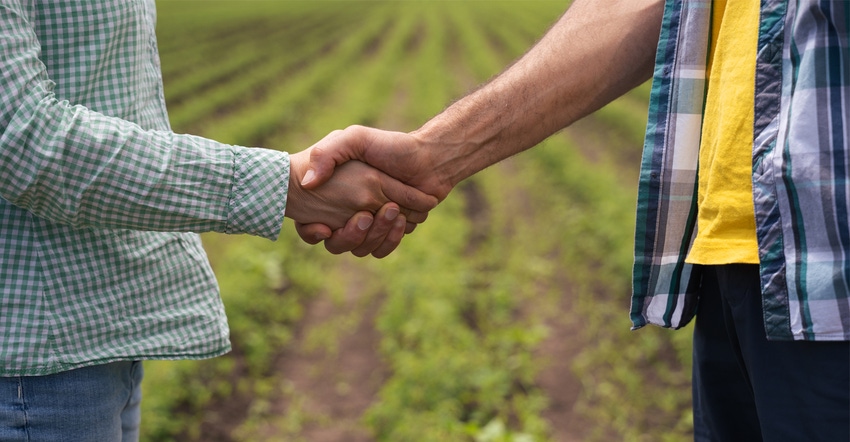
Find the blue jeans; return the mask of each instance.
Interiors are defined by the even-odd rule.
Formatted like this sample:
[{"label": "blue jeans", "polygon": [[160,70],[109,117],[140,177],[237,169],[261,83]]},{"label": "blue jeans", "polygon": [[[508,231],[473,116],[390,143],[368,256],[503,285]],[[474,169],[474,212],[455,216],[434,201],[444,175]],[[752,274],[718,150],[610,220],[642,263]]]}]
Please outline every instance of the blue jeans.
[{"label": "blue jeans", "polygon": [[827,442],[850,441],[850,342],[767,341],[764,328],[758,265],[735,264],[719,266],[705,266],[694,332],[694,351],[693,384],[695,440],[699,442],[756,442],[760,441],[795,442]]},{"label": "blue jeans", "polygon": [[54,441],[92,442],[137,441],[139,437],[142,367],[141,362],[118,362],[77,369],[45,376],[0,377],[0,441]]}]

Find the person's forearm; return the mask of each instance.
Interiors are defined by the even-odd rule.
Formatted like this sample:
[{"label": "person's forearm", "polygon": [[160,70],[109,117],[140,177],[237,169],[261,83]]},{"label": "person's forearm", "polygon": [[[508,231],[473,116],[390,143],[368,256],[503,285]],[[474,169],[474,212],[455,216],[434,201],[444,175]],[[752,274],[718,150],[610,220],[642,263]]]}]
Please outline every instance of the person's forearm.
[{"label": "person's forearm", "polygon": [[[88,95],[88,103],[67,102],[72,86],[56,85],[50,78],[32,16],[32,6],[23,1],[2,1],[0,7],[0,86],[3,96],[0,102],[0,198],[43,219],[77,228],[126,229],[140,230],[245,233],[271,238],[279,234],[286,202],[289,162],[286,153],[228,145],[199,137],[175,134],[168,129],[165,120],[154,117],[142,99],[136,108],[133,99],[156,94],[156,87],[131,89],[125,95],[123,89]],[[144,127],[121,117],[134,116],[146,121]],[[107,114],[81,105],[93,103]],[[65,90],[66,96],[57,96],[56,90]],[[106,65],[111,58],[95,60]],[[129,58],[138,58],[140,54],[128,53]],[[128,72],[134,72],[135,66],[126,66]],[[77,80],[62,78],[71,85]],[[108,84],[108,79],[91,86]]]},{"label": "person's forearm", "polygon": [[453,185],[490,165],[533,146],[549,136],[601,107],[650,78],[658,39],[664,2],[660,0],[577,0],[544,37],[525,55],[491,82],[452,105],[412,134],[424,145],[441,149],[434,159],[438,164],[437,170]]}]

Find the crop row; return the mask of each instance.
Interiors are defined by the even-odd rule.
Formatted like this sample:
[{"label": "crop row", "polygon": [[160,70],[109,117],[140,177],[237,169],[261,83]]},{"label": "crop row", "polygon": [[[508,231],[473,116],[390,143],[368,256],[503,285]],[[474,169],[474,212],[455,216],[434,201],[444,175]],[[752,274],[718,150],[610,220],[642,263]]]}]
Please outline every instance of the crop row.
[{"label": "crop row", "polygon": [[[213,361],[154,364],[149,380],[171,394],[148,397],[148,440],[205,439],[222,409],[241,420],[231,434],[235,440],[299,440],[304,425],[317,425],[294,406],[281,415],[274,406],[283,396],[297,404],[299,399],[273,371],[281,350],[291,344],[306,303],[318,296],[331,296],[352,283],[333,269],[349,265],[369,281],[363,296],[382,305],[374,322],[381,333],[380,355],[389,372],[363,421],[377,440],[546,440],[553,430],[543,417],[548,393],[537,382],[547,358],[539,352],[544,340],[573,340],[584,346],[571,367],[582,385],[578,409],[589,428],[575,431],[591,439],[672,440],[688,432],[684,335],[650,330],[629,334],[627,304],[634,189],[621,172],[633,164],[645,121],[645,86],[533,150],[483,172],[459,186],[403,244],[397,253],[382,261],[340,259],[301,244],[287,223],[278,243],[210,234],[203,238],[221,284],[233,333],[234,354]],[[286,2],[215,2],[193,22],[187,21],[191,2],[161,2],[160,41],[172,127],[237,144],[273,146],[296,152],[334,129],[355,123],[411,131],[457,96],[495,74],[532,44],[559,15],[564,4],[552,1],[434,2]],[[327,327],[317,334],[345,333]]]}]

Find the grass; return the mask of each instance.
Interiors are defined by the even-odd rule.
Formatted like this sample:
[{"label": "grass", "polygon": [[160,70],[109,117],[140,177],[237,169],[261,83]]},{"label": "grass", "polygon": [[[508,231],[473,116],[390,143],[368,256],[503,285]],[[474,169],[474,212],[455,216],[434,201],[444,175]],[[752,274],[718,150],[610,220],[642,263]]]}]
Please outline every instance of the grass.
[{"label": "grass", "polygon": [[[307,306],[319,298],[338,299],[356,286],[362,302],[378,307],[374,325],[380,333],[379,358],[386,371],[378,392],[356,425],[376,441],[551,441],[556,428],[544,417],[550,393],[537,382],[548,356],[538,351],[546,340],[569,339],[582,344],[565,377],[580,380],[580,394],[576,408],[586,428],[574,429],[587,440],[684,440],[690,435],[689,333],[658,330],[628,331],[628,301],[635,189],[636,160],[646,116],[646,85],[530,151],[487,170],[461,184],[402,245],[396,253],[384,260],[341,258],[301,243],[288,221],[278,242],[211,234],[203,238],[220,283],[232,331],[234,353],[210,361],[148,362],[143,440],[305,440],[305,428],[333,425],[331,416],[311,412],[309,395],[298,391],[276,371],[279,363],[299,339],[332,354],[337,343],[354,328],[360,309],[318,324],[298,335]],[[229,143],[264,146],[297,152],[331,131],[354,123],[411,131],[464,92],[491,77],[534,42],[565,9],[562,1],[208,1],[200,2],[160,0],[158,29],[167,96],[174,131],[195,133]],[[553,335],[557,323],[569,324],[570,336]],[[569,311],[561,308],[563,298],[571,298]]]}]

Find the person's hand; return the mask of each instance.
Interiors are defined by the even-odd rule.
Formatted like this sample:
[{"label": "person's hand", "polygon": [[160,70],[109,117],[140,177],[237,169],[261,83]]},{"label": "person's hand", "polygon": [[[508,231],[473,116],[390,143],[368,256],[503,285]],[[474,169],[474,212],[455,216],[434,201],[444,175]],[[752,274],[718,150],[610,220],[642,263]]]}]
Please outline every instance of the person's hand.
[{"label": "person's hand", "polygon": [[[300,184],[306,169],[308,152],[291,155],[290,187],[286,215],[296,221],[300,236],[308,243],[314,243],[333,234],[334,229],[343,239],[326,244],[326,248],[335,253],[352,250],[360,257],[370,253],[379,257],[385,256],[397,246],[406,231],[412,230],[413,225],[427,219],[427,211],[437,205],[436,199],[404,184],[362,163],[355,162],[339,167],[333,179],[311,189],[305,189]],[[377,212],[379,222],[373,222],[373,212]],[[306,234],[301,230],[304,225],[309,226]]]},{"label": "person's hand", "polygon": [[[426,192],[444,199],[453,186],[447,180],[438,178],[435,169],[436,163],[430,156],[434,151],[426,150],[414,135],[397,132],[391,132],[359,126],[352,126],[344,130],[332,132],[309,149],[311,176],[302,183],[306,189],[318,186],[330,178],[336,166],[349,160],[374,161],[373,165],[383,169],[387,173],[410,183],[420,185]],[[416,226],[415,222],[407,222],[403,233],[400,229],[400,223],[393,226],[393,218],[387,219],[379,215],[371,227],[357,228],[358,222],[365,224],[368,214],[362,213],[351,219],[344,229],[333,231],[327,226],[320,224],[296,224],[297,232],[305,242],[313,244],[324,241],[325,248],[333,253],[343,253],[349,251],[359,257],[370,253],[377,257],[386,256],[397,247],[404,233],[411,233]],[[417,151],[421,159],[416,159]]]},{"label": "person's hand", "polygon": [[405,215],[400,213],[398,205],[392,202],[386,204],[374,215],[366,211],[357,213],[349,220],[344,228],[333,231],[328,227],[322,224],[306,224],[296,223],[296,230],[304,241],[310,244],[316,244],[323,241],[326,249],[333,254],[341,254],[349,251],[356,256],[361,257],[371,254],[374,258],[382,258],[388,255],[396,249],[406,233],[410,233],[417,224],[406,222]]},{"label": "person's hand", "polygon": [[350,160],[358,160],[366,163],[401,181],[435,197],[441,202],[458,182],[446,174],[450,168],[443,163],[450,161],[451,155],[446,155],[454,146],[440,144],[440,149],[426,143],[415,132],[409,133],[386,131],[360,126],[351,126],[345,129],[332,132],[310,148],[310,163],[302,184],[309,189],[322,184],[332,176],[336,167]]}]

